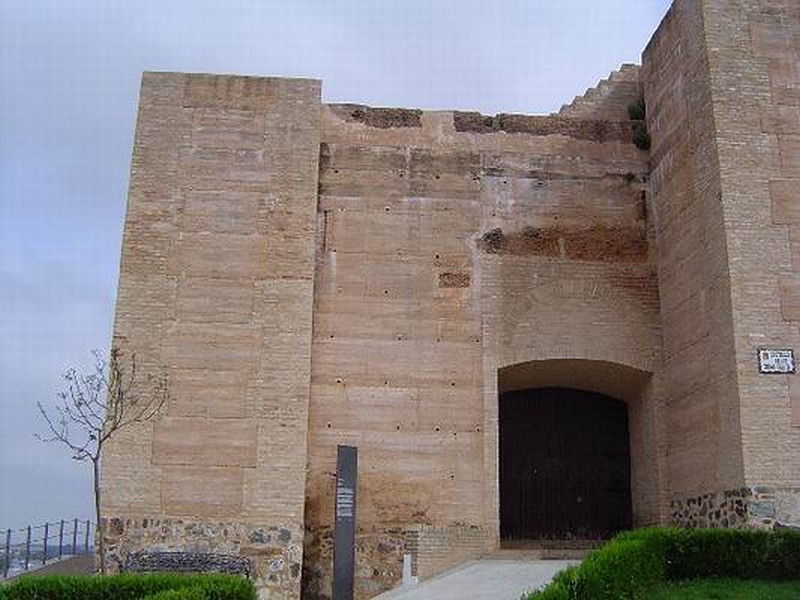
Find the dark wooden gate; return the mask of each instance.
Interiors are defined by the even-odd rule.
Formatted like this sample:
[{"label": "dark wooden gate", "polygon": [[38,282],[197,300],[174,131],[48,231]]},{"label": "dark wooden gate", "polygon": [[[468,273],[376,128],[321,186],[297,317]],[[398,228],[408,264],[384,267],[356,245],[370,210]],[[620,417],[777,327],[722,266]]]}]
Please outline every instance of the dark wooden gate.
[{"label": "dark wooden gate", "polygon": [[506,393],[500,396],[500,519],[502,540],[606,539],[617,531],[631,527],[630,467],[627,407],[623,402],[598,394],[563,388],[545,388]]}]

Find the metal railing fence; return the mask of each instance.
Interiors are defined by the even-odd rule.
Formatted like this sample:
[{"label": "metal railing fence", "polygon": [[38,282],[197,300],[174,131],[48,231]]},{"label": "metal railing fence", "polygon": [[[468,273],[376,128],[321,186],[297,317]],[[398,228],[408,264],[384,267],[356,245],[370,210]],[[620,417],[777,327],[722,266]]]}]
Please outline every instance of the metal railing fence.
[{"label": "metal railing fence", "polygon": [[51,561],[70,556],[94,553],[93,531],[96,525],[90,521],[74,518],[69,520],[62,520],[34,526],[29,525],[20,529],[8,529],[0,530],[0,579],[4,579],[46,564]]}]

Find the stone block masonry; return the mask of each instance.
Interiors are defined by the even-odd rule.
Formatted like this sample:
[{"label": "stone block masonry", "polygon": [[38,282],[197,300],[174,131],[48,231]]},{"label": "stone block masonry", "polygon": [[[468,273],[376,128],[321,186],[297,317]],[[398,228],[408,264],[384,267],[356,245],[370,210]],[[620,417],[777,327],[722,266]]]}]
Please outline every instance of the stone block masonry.
[{"label": "stone block masonry", "polygon": [[[435,527],[427,525],[412,525],[406,528],[398,526],[371,530],[363,529],[356,535],[356,597],[367,598],[379,594],[400,584],[405,555],[411,557],[411,575],[423,580],[442,573],[466,561],[479,558],[487,552],[487,534],[476,526],[457,526]],[[332,575],[330,567],[333,549],[333,532],[331,527],[318,527],[307,530],[303,582],[303,598],[328,597]]]},{"label": "stone block masonry", "polygon": [[257,583],[263,597],[295,597],[299,596],[305,495],[306,435],[310,379],[311,331],[319,135],[320,87],[317,81],[155,73],[143,77],[123,248],[114,342],[147,366],[168,368],[170,399],[162,417],[110,441],[103,463],[103,513],[110,526],[109,541],[113,561],[142,549],[243,553],[252,559]]},{"label": "stone block masonry", "polygon": [[672,522],[676,525],[684,527],[724,528],[731,527],[763,529],[786,528],[800,529],[800,488],[776,488],[768,486],[753,486],[682,500],[673,500],[671,504],[672,512]]},{"label": "stone block masonry", "polygon": [[716,141],[707,133],[715,127],[700,2],[676,2],[644,53],[643,78],[649,127],[653,140],[650,184],[654,210],[652,215],[658,250],[658,280],[663,337],[664,377],[671,384],[664,400],[669,408],[665,419],[670,493],[680,499],[743,487],[741,436],[736,365],[735,361],[727,238],[725,232]]},{"label": "stone block masonry", "polygon": [[247,559],[250,571],[261,585],[262,595],[277,597],[291,597],[296,595],[302,560],[301,532],[275,526],[262,527],[237,520],[231,521],[164,519],[150,519],[115,518],[106,520],[109,562],[112,567],[121,568],[127,567],[125,558],[145,549],[149,553],[174,552],[178,549],[189,554],[231,556],[242,556]]},{"label": "stone block masonry", "polygon": [[[796,374],[762,375],[755,360],[758,347],[794,348],[800,354],[800,211],[796,193],[800,179],[800,13],[796,0],[676,0],[644,52],[642,68],[628,65],[550,117],[322,104],[319,81],[150,72],[143,76],[121,263],[113,343],[137,357],[144,370],[167,368],[170,399],[159,419],[124,431],[110,442],[103,462],[103,515],[113,564],[138,551],[240,554],[251,562],[261,598],[329,600],[336,445],[359,447],[356,598],[365,600],[399,584],[407,554],[414,574],[423,579],[500,547],[499,395],[522,389],[564,387],[599,393],[627,403],[630,499],[634,526],[800,527],[800,385]],[[629,119],[626,108],[644,96],[651,149],[632,143],[645,123]]]},{"label": "stone block masonry", "polygon": [[[780,0],[677,0],[645,52],[643,71],[649,126],[654,139],[651,184],[659,212],[655,216],[659,240],[659,284],[668,380],[682,378],[686,385],[674,386],[669,397],[668,442],[671,499],[678,524],[797,526],[796,491],[800,482],[800,438],[795,375],[760,375],[755,357],[760,347],[798,348],[796,262],[793,258],[793,232],[798,222],[791,191],[800,178],[800,167],[796,161],[798,62],[800,55],[800,11],[796,2]],[[737,493],[747,510],[742,515],[738,499],[734,515],[716,513]],[[698,507],[706,507],[716,518],[697,514]],[[706,367],[700,371],[692,367],[700,360]]]},{"label": "stone block masonry", "polygon": [[[359,106],[323,106],[319,187],[319,208],[308,454],[306,598],[329,598],[329,555],[319,550],[332,526],[335,447],[339,442],[359,446],[359,528],[372,565],[386,589],[400,582],[403,531],[419,531],[419,543],[411,550],[421,577],[430,577],[494,546],[497,498],[487,491],[496,462],[491,446],[498,430],[483,395],[493,388],[484,378],[485,363],[499,367],[540,358],[562,357],[563,348],[580,358],[616,360],[651,371],[658,348],[658,299],[646,220],[647,155],[631,143],[630,122],[572,120],[558,117],[486,116],[445,111],[385,112]],[[636,397],[643,419],[635,422],[642,449],[636,456],[636,522],[659,520],[657,455],[644,446],[655,403]],[[502,231],[497,247],[487,242],[493,231]]]}]

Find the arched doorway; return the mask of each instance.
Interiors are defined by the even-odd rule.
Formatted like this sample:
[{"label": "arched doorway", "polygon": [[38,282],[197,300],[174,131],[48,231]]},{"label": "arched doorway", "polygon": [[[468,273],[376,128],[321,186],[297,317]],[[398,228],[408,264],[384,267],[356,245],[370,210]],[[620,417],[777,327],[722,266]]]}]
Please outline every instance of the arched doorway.
[{"label": "arched doorway", "polygon": [[625,403],[599,393],[567,388],[550,387],[502,392],[499,401],[499,436],[500,532],[502,540],[581,540],[604,539],[632,525],[630,461],[628,422],[628,408]]}]

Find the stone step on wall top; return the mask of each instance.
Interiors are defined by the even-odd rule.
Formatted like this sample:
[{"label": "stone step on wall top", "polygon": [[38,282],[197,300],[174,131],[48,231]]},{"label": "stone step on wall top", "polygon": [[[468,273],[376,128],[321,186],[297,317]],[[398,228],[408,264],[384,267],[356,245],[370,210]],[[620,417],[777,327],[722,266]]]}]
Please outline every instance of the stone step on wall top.
[{"label": "stone step on wall top", "polygon": [[625,64],[618,70],[611,73],[608,78],[602,80],[594,87],[590,88],[582,95],[576,97],[570,104],[564,105],[556,115],[563,117],[577,119],[610,120],[628,120],[628,106],[637,101],[641,94],[639,82],[639,65]]}]

